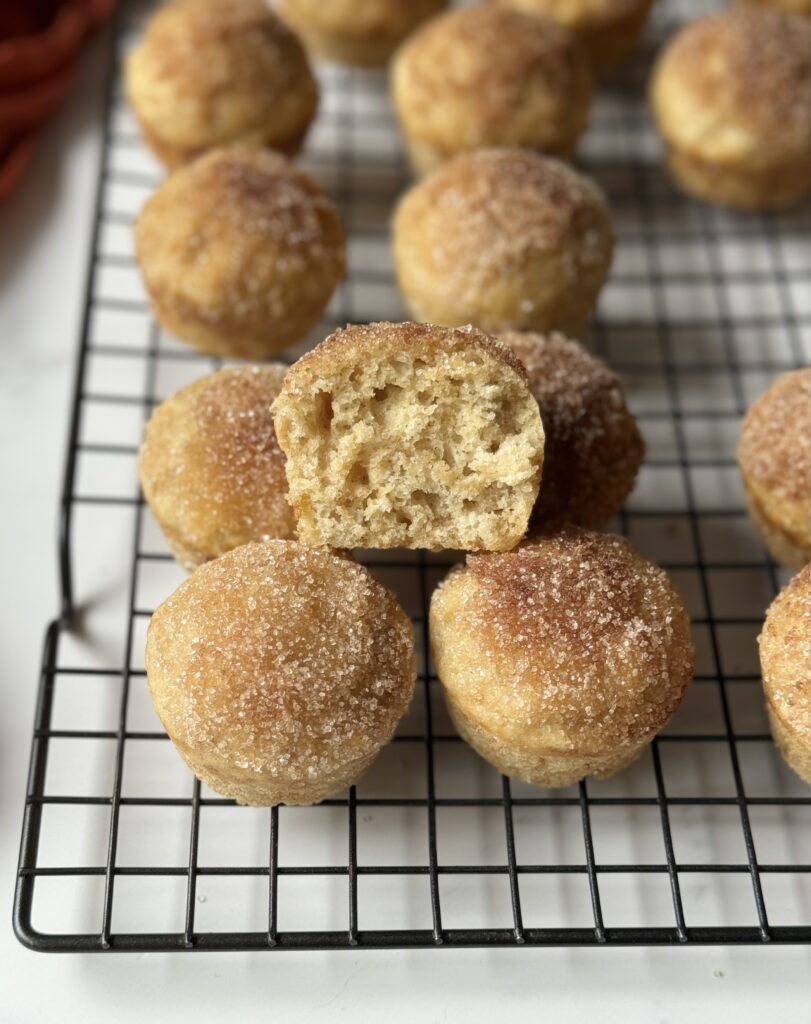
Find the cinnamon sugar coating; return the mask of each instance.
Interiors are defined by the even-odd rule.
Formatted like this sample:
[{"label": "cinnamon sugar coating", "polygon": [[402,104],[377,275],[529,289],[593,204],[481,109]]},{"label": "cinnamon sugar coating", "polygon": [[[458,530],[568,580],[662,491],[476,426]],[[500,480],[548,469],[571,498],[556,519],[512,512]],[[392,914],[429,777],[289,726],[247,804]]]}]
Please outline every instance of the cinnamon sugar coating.
[{"label": "cinnamon sugar coating", "polygon": [[793,578],[775,599],[769,609],[759,641],[764,690],[773,734],[778,747],[789,765],[807,782],[811,785],[811,566],[807,566]]},{"label": "cinnamon sugar coating", "polygon": [[493,333],[510,330],[558,330],[576,337],[590,317],[612,261],[613,239],[610,215],[600,190],[588,179],[558,160],[517,149],[489,149],[458,155],[407,191],[395,212],[393,241],[396,273],[407,304],[417,320],[454,326],[468,322]]},{"label": "cinnamon sugar coating", "polygon": [[267,146],[292,155],[298,150],[317,109],[319,91],[299,38],[274,15],[265,0],[173,0],[154,15],[141,42],[126,63],[126,93],[150,147],[169,168],[175,168],[214,147],[235,143]]},{"label": "cinnamon sugar coating", "polygon": [[487,147],[514,145],[570,158],[587,121],[592,93],[591,75],[584,55],[571,34],[553,22],[530,18],[515,12],[491,7],[463,7],[431,20],[411,37],[398,52],[392,68],[392,92],[397,115],[409,145],[413,166],[418,173],[425,173],[456,153]]},{"label": "cinnamon sugar coating", "polygon": [[652,79],[651,96],[655,117],[667,148],[669,164],[674,177],[686,191],[701,198],[746,208],[781,208],[795,204],[811,191],[811,23],[772,10],[753,8],[734,8],[689,24],[678,33],[661,55]]},{"label": "cinnamon sugar coating", "polygon": [[510,553],[469,555],[466,567],[453,570],[432,598],[430,624],[433,656],[454,721],[474,748],[503,772],[542,785],[568,785],[588,775],[607,776],[633,760],[667,722],[680,703],[692,675],[694,659],[689,619],[681,598],[662,570],[644,560],[624,538],[571,529],[528,542]]},{"label": "cinnamon sugar coating", "polygon": [[345,269],[345,240],[337,210],[315,181],[278,154],[246,147],[230,147],[209,153],[171,175],[143,206],[135,226],[136,254],[156,317],[167,330],[207,354],[258,359],[269,358],[303,338],[320,316]]},{"label": "cinnamon sugar coating", "polygon": [[295,537],[295,521],[287,499],[284,456],[276,438],[269,407],[278,394],[287,369],[283,363],[222,369],[189,385],[157,406],[148,422],[139,460],[139,475],[144,496],[179,562],[188,570],[245,542]]},{"label": "cinnamon sugar coating", "polygon": [[619,378],[603,361],[590,354],[578,343],[556,333],[548,334],[508,332],[499,336],[519,358],[526,368],[532,393],[538,402],[546,436],[543,474],[540,491],[530,522],[530,534],[560,526],[566,522],[588,528],[601,528],[617,513],[633,487],[644,454],[645,446],[635,419],[627,408]]},{"label": "cinnamon sugar coating", "polygon": [[811,560],[811,367],[781,374],[750,409],[744,419],[738,450],[738,460],[752,516],[774,558],[796,569]]},{"label": "cinnamon sugar coating", "polygon": [[413,628],[394,596],[355,561],[287,540],[244,545],[196,570],[156,611],[149,626],[146,656],[148,683],[156,711],[182,757],[199,778],[224,796],[257,806],[313,803],[352,784],[391,737],[410,700],[416,677]]}]

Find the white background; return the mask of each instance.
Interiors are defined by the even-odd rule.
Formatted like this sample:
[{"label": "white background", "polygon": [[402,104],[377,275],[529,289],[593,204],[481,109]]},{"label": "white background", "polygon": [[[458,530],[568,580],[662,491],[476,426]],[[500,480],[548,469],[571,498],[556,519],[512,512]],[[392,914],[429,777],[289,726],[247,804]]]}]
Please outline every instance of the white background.
[{"label": "white background", "polygon": [[711,1020],[807,1020],[811,1001],[811,950],[799,948],[632,950],[545,950],[378,952],[320,954],[43,956],[23,949],[12,935],[10,917],[42,628],[56,607],[56,511],[90,226],[98,142],[102,53],[98,43],[89,54],[70,98],[44,136],[28,178],[0,211],[0,472],[5,560],[2,570],[0,629],[0,698],[2,706],[0,761],[0,890],[4,924],[0,930],[0,1021],[46,1021],[213,1020],[225,1017],[308,1021],[321,1019],[471,1021],[534,1016],[562,1021],[598,1018],[604,1022]]}]

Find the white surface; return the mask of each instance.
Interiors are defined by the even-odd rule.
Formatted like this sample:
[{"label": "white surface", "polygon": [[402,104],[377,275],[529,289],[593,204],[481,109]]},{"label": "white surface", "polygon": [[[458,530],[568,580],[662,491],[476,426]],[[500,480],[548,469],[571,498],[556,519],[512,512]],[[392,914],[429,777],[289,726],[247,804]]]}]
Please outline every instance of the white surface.
[{"label": "white surface", "polygon": [[543,1016],[553,1020],[650,1021],[715,1020],[807,1020],[811,949],[544,950],[380,952],[322,954],[49,956],[31,953],[17,944],[10,927],[11,901],[42,629],[56,605],[55,523],[95,173],[100,70],[98,51],[86,63],[78,86],[44,139],[29,178],[0,213],[0,313],[2,356],[0,379],[0,478],[3,482],[3,534],[6,540],[0,623],[0,683],[2,698],[2,761],[0,765],[0,876],[5,925],[0,933],[0,1019],[10,1022],[132,1020],[204,1021],[237,1016],[304,1020],[343,1018],[444,1021]]}]

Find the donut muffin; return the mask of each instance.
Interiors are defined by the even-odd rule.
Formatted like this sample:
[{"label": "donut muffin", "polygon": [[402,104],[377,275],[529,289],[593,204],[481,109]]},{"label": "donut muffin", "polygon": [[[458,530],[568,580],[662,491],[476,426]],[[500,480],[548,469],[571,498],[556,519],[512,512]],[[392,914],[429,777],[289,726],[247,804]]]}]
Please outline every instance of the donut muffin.
[{"label": "donut muffin", "polygon": [[570,157],[587,123],[592,91],[591,74],[582,51],[569,32],[550,21],[529,18],[516,12],[485,7],[465,7],[448,12],[424,25],[399,51],[392,68],[392,90],[396,112],[408,144],[414,171],[425,174],[451,155],[473,149],[500,146],[517,146]]},{"label": "donut muffin", "polygon": [[171,175],[143,206],[135,226],[136,253],[155,316],[164,328],[199,351],[213,355],[265,360],[302,339],[321,315],[345,269],[345,240],[337,210],[313,180],[276,153],[244,147],[230,147],[209,153]]},{"label": "donut muffin", "polygon": [[339,330],[290,369],[272,409],[278,438],[287,459],[289,498],[297,519],[298,536],[304,543],[336,547],[509,549],[524,535],[538,491],[545,439],[537,405],[529,389],[524,368],[507,347],[472,327],[453,330],[428,325],[378,323]]},{"label": "donut muffin", "polygon": [[448,0],[325,0],[281,0],[280,13],[299,34],[313,53],[341,63],[371,67],[385,65],[396,47],[419,24],[444,8]]},{"label": "donut muffin", "polygon": [[177,560],[188,570],[245,542],[295,537],[295,521],[287,499],[284,458],[276,438],[269,407],[279,392],[287,367],[279,363],[223,369],[191,384],[160,404],[149,419],[138,463],[142,491]]},{"label": "donut muffin", "polygon": [[319,103],[317,86],[300,40],[274,15],[264,0],[175,0],[155,13],[140,45],[133,51],[126,64],[126,92],[149,147],[171,169],[212,148],[233,143],[267,146],[288,154],[298,152]]},{"label": "donut muffin", "polygon": [[583,46],[593,69],[598,73],[609,71],[624,60],[635,47],[652,5],[652,0],[490,0],[502,7],[516,10],[529,14],[552,19],[574,32]]},{"label": "donut muffin", "polygon": [[793,578],[772,603],[768,611],[762,633],[759,639],[763,684],[772,733],[776,744],[789,766],[806,782],[811,784],[811,564]]},{"label": "donut muffin", "polygon": [[324,549],[309,549],[291,540],[244,545],[199,568],[153,614],[147,637],[146,662],[149,690],[158,716],[181,756],[199,779],[224,796],[255,806],[314,803],[353,784],[391,737],[410,700],[416,676],[413,628],[394,596],[361,566]]},{"label": "donut muffin", "polygon": [[527,371],[531,391],[538,402],[545,433],[544,467],[539,495],[530,522],[530,534],[556,528],[566,522],[595,529],[603,527],[618,511],[633,488],[645,448],[636,420],[627,407],[619,379],[604,362],[588,353],[581,345],[559,334],[505,333],[499,336],[520,359]]},{"label": "donut muffin", "polygon": [[736,8],[692,23],[682,29],[660,57],[652,79],[651,98],[656,121],[665,144],[670,173],[685,192],[705,200],[748,209],[780,209],[799,203],[811,190],[811,23],[770,10]]},{"label": "donut muffin", "polygon": [[775,559],[789,567],[800,568],[811,560],[811,367],[781,374],[750,409],[744,420],[738,450],[738,459],[750,514],[764,542]]},{"label": "donut muffin", "polygon": [[430,646],[452,719],[462,738],[502,773],[542,786],[567,786],[589,776],[606,778],[631,763],[668,721],[680,703],[692,675],[694,658],[689,619],[681,599],[663,571],[643,559],[624,538],[572,529],[524,544],[512,552],[468,555],[466,567],[454,569],[435,592],[430,607]]},{"label": "donut muffin", "polygon": [[600,190],[586,178],[558,160],[515,149],[493,149],[462,154],[448,161],[406,193],[396,209],[393,232],[394,262],[399,283],[413,319],[452,326],[470,323],[492,333],[511,330],[557,331],[578,336],[593,311],[612,262],[613,236],[609,212]]}]

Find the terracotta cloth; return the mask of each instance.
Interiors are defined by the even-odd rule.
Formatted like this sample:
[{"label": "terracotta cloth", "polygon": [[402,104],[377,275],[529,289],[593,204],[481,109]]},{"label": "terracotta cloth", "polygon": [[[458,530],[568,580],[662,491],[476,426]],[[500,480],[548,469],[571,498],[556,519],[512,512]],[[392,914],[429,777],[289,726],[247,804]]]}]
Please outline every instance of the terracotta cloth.
[{"label": "terracotta cloth", "polygon": [[38,131],[60,102],[69,86],[78,56],[85,39],[111,12],[115,0],[26,0],[26,3],[0,3],[0,200],[6,197],[23,174],[32,156]]}]

